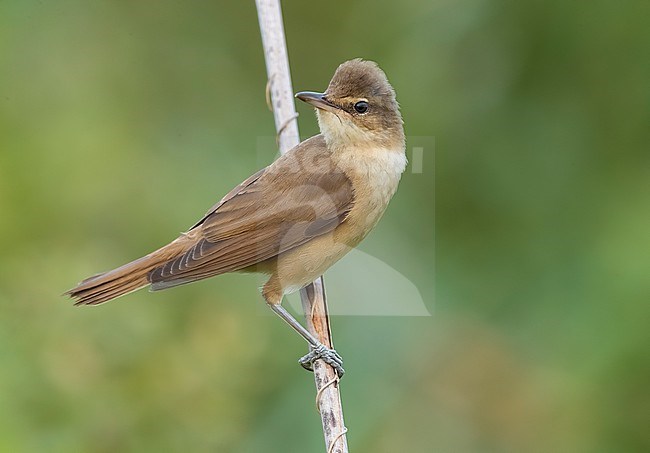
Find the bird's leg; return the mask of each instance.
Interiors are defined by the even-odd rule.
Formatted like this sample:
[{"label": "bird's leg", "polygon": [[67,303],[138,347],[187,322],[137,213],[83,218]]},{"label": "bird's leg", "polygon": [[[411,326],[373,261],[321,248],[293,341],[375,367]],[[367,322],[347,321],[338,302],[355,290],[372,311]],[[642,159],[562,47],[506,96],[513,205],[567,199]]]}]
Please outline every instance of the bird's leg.
[{"label": "bird's leg", "polygon": [[301,366],[307,370],[313,372],[313,364],[316,360],[321,359],[334,368],[339,378],[342,377],[345,371],[342,366],[342,358],[336,350],[328,348],[320,342],[317,346],[310,346],[310,352],[299,359]]},{"label": "bird's leg", "polygon": [[281,318],[308,342],[310,346],[310,352],[298,361],[306,370],[313,371],[313,365],[314,361],[321,359],[335,369],[339,377],[342,377],[344,373],[341,356],[333,349],[328,348],[317,339],[306,329],[280,304],[268,303],[269,307]]}]

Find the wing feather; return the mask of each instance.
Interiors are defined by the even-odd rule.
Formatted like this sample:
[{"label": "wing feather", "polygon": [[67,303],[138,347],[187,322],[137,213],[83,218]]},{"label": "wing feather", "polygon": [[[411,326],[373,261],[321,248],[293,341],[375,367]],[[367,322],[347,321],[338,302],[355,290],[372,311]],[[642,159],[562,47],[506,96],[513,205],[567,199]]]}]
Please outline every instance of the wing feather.
[{"label": "wing feather", "polygon": [[348,177],[333,164],[322,136],[315,136],[290,151],[294,156],[284,155],[270,166],[252,176],[234,189],[212,208],[190,231],[200,233],[197,242],[182,255],[152,270],[149,276],[153,290],[161,289],[220,274],[245,269],[299,246],[318,236],[329,233],[344,221],[354,202],[354,196],[352,184]]}]

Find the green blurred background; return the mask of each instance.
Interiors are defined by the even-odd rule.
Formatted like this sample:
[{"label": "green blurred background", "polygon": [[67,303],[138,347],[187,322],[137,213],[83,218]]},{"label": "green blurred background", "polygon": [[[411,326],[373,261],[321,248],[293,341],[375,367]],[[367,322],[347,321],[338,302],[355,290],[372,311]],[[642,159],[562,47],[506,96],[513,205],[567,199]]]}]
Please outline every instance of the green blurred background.
[{"label": "green blurred background", "polygon": [[[408,171],[383,221],[360,248],[414,284],[431,316],[335,316],[334,337],[349,371],[341,385],[352,452],[649,452],[648,334],[650,277],[650,5],[649,1],[366,1],[284,2],[285,20],[295,90],[323,90],[338,63],[359,56],[378,61],[397,90],[411,147],[423,148],[422,173]],[[273,119],[264,102],[265,72],[254,2],[4,0],[0,10],[0,452],[226,451],[323,452],[322,435],[314,404],[314,381],[295,362],[306,346],[264,308],[255,276],[227,276],[155,294],[143,291],[99,308],[74,308],[60,294],[82,278],[140,256],[174,238],[235,184],[272,160]],[[340,283],[369,288],[383,284],[357,268]],[[317,126],[310,108],[300,105],[302,137],[316,134]]]}]

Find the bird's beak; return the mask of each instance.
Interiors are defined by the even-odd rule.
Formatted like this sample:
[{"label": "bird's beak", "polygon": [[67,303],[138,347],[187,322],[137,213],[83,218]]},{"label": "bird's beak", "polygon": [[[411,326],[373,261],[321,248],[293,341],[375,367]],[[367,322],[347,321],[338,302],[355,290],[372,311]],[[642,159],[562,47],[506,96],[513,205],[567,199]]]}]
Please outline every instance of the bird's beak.
[{"label": "bird's beak", "polygon": [[335,113],[339,111],[341,108],[333,104],[326,99],[324,93],[311,92],[307,91],[296,93],[295,97],[321,110],[329,111]]}]

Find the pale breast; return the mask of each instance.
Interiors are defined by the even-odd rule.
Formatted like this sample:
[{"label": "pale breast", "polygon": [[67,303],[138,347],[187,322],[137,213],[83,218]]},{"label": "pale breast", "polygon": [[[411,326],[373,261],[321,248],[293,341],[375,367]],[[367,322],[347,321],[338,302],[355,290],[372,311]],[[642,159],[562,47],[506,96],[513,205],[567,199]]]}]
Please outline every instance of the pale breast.
[{"label": "pale breast", "polygon": [[274,276],[285,294],[296,290],[313,280],[346,254],[362,240],[372,229],[381,217],[396,190],[402,173],[406,166],[406,158],[403,150],[362,150],[356,149],[348,153],[333,154],[332,158],[339,169],[345,172],[352,182],[354,190],[354,202],[353,207],[343,223],[332,232],[318,237],[301,246],[279,255],[275,267]]},{"label": "pale breast", "polygon": [[341,233],[345,233],[347,239],[355,245],[374,227],[383,214],[390,200],[396,191],[402,174],[406,167],[407,159],[403,149],[394,150],[373,148],[363,149],[356,148],[346,152],[341,152],[336,157],[337,164],[352,180],[355,196],[354,206],[345,223],[349,224],[349,228],[345,228]]}]

